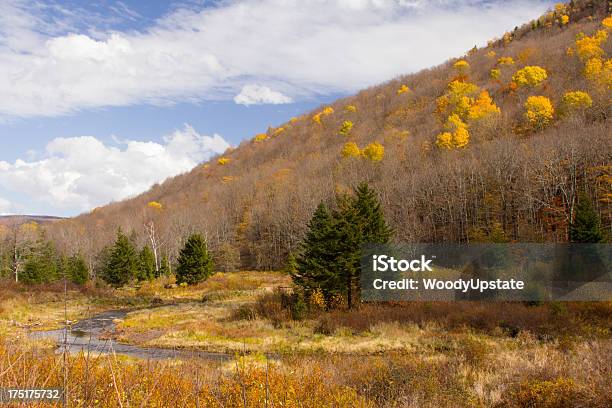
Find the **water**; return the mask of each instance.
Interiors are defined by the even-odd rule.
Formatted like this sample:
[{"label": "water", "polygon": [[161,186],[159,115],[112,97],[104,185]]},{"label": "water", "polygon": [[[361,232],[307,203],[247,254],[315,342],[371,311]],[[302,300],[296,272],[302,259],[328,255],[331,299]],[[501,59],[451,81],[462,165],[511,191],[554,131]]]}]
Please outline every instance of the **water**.
[{"label": "water", "polygon": [[[172,359],[200,359],[220,361],[228,360],[231,356],[224,353],[214,353],[188,350],[147,347],[120,343],[108,338],[115,330],[115,319],[124,319],[129,310],[115,310],[101,313],[80,321],[73,325],[67,332],[67,350],[72,353],[88,352],[94,354],[106,354],[115,353],[143,359],[155,360]],[[57,330],[39,331],[31,332],[30,337],[37,339],[55,339],[58,345],[57,352],[63,352],[65,332],[62,328]]]}]

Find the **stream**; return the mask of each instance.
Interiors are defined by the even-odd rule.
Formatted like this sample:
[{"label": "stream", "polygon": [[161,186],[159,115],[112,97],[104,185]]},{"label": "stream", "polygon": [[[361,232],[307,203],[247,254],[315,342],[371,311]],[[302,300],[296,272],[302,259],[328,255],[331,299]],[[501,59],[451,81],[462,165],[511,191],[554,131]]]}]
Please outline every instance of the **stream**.
[{"label": "stream", "polygon": [[[107,354],[114,353],[144,359],[154,360],[175,359],[199,359],[221,361],[231,358],[229,354],[206,352],[194,350],[170,349],[151,347],[144,347],[135,345],[120,343],[107,337],[115,331],[115,319],[124,319],[129,310],[116,310],[99,313],[87,319],[81,320],[74,324],[68,329],[66,342],[68,351],[72,353],[89,352],[93,354]],[[58,345],[57,351],[62,352],[64,348],[64,341],[65,333],[64,329],[42,331],[34,331],[30,333],[30,337],[36,339],[55,339]]]}]

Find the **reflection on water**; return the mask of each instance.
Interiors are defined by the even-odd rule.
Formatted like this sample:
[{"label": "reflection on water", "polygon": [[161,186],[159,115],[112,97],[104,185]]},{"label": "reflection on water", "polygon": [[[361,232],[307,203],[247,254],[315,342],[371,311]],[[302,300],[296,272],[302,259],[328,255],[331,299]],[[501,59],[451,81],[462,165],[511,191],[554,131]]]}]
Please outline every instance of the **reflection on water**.
[{"label": "reflection on water", "polygon": [[230,356],[223,353],[216,353],[147,347],[119,343],[107,337],[115,330],[114,320],[125,318],[128,310],[115,310],[101,313],[76,323],[66,333],[63,329],[31,332],[30,337],[37,339],[55,339],[58,345],[58,352],[63,352],[65,343],[67,350],[71,353],[89,352],[93,354],[102,354],[115,353],[145,359],[152,359],[157,360],[183,358],[195,358],[211,360],[227,360]]}]

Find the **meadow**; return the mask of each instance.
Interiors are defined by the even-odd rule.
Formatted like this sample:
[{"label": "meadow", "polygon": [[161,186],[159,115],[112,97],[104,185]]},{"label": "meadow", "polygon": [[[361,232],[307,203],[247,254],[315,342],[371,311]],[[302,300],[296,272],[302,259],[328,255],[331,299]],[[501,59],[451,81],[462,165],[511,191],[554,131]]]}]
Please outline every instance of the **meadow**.
[{"label": "meadow", "polygon": [[[289,292],[289,278],[281,273],[250,271],[218,274],[195,286],[167,289],[169,278],[120,289],[68,287],[65,295],[63,286],[40,288],[7,284],[0,297],[0,386],[65,386],[67,390],[67,405],[78,407],[172,406],[213,407],[443,407],[447,406],[486,407],[608,407],[612,402],[610,326],[612,303],[553,303],[545,304],[456,302],[452,303],[362,304],[358,309],[321,310],[312,305],[298,316],[283,303]],[[115,340],[149,347],[184,348],[228,353],[228,360],[177,359],[156,361],[114,355],[84,354],[62,355],[49,340],[30,340],[28,331],[62,327],[65,314],[70,323],[104,310],[131,309],[112,336]]]}]

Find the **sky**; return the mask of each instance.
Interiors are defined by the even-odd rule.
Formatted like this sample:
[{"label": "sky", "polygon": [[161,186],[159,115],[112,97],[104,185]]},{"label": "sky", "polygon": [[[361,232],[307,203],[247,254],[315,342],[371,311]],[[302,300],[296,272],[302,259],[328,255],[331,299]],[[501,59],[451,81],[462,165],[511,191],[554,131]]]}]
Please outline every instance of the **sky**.
[{"label": "sky", "polygon": [[121,200],[147,190],[153,184],[186,171],[254,135],[298,115],[359,90],[449,60],[542,14],[554,2],[546,0],[199,0],[173,1],[133,0],[84,2],[75,0],[0,0],[0,214],[29,214],[73,216],[109,202]]}]

